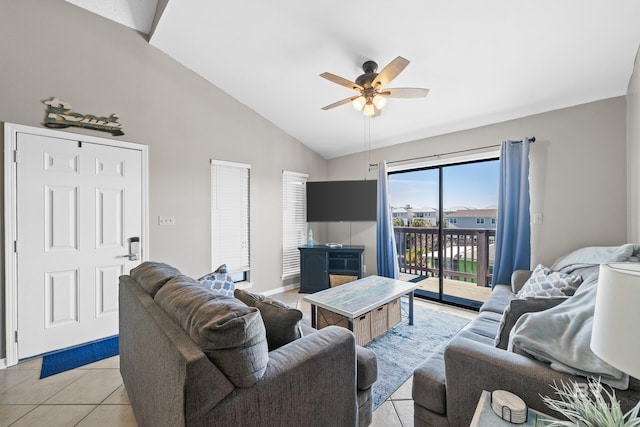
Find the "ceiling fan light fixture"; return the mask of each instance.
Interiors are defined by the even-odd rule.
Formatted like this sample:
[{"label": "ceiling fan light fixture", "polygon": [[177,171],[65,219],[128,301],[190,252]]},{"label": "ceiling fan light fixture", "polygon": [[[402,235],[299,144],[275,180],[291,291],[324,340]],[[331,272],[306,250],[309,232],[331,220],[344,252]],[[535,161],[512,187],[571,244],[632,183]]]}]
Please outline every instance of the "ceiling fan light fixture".
[{"label": "ceiling fan light fixture", "polygon": [[375,113],[375,109],[373,103],[370,101],[368,101],[364,107],[363,112],[364,115],[367,116],[373,116]]},{"label": "ceiling fan light fixture", "polygon": [[372,101],[373,103],[377,109],[381,109],[385,106],[387,101],[386,97],[381,95],[378,95],[374,97]]},{"label": "ceiling fan light fixture", "polygon": [[323,110],[329,110],[350,103],[358,111],[362,111],[365,116],[379,116],[389,97],[394,98],[414,98],[425,97],[430,90],[423,88],[386,88],[386,86],[404,70],[410,62],[405,58],[398,56],[383,68],[380,73],[376,73],[378,65],[373,61],[366,61],[362,66],[364,73],[356,78],[354,82],[331,73],[325,72],[319,75],[332,82],[356,91],[358,95],[352,96],[322,107]]},{"label": "ceiling fan light fixture", "polygon": [[366,99],[362,96],[358,96],[360,97],[355,98],[352,102],[353,107],[358,111],[360,111],[364,108],[366,103]]}]

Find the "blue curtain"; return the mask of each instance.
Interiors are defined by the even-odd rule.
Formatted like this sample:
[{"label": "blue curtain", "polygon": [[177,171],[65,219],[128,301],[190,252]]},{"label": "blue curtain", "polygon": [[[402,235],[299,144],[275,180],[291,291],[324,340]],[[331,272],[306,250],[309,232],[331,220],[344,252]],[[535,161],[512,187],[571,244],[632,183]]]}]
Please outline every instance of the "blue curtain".
[{"label": "blue curtain", "polygon": [[392,221],[392,217],[389,203],[388,188],[387,169],[385,160],[378,163],[377,200],[377,235],[376,239],[377,251],[377,275],[397,279],[399,274],[399,270],[395,240]]},{"label": "blue curtain", "polygon": [[501,148],[499,167],[500,171],[499,184],[497,223],[495,249],[495,257],[492,284],[509,284],[512,272],[518,269],[530,269],[530,206],[529,183],[529,159],[530,141],[527,137],[520,141],[503,141]]}]

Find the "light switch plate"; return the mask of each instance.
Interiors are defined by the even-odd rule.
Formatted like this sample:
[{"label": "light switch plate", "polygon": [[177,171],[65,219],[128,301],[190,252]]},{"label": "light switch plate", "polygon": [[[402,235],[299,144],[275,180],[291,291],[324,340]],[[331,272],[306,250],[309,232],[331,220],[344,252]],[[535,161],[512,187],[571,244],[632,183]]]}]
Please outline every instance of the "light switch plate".
[{"label": "light switch plate", "polygon": [[163,226],[175,226],[176,224],[176,220],[175,216],[162,216],[162,215],[158,217],[158,225]]}]

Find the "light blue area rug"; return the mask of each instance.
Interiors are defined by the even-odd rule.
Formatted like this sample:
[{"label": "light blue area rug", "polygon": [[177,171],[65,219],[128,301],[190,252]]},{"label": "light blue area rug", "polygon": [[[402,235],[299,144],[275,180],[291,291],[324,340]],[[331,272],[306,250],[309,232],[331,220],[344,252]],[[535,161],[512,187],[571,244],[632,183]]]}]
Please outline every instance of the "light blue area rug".
[{"label": "light blue area rug", "polygon": [[469,320],[455,315],[430,309],[414,304],[414,326],[408,326],[408,302],[402,301],[403,320],[395,327],[364,346],[376,352],[378,367],[378,378],[372,389],[374,410],[394,393],[413,373],[414,369],[424,362],[430,354],[440,346],[446,344]]},{"label": "light blue area rug", "polygon": [[69,370],[91,363],[114,356],[119,354],[119,345],[118,336],[111,337],[54,352],[43,356],[40,379],[45,378],[52,375]]}]

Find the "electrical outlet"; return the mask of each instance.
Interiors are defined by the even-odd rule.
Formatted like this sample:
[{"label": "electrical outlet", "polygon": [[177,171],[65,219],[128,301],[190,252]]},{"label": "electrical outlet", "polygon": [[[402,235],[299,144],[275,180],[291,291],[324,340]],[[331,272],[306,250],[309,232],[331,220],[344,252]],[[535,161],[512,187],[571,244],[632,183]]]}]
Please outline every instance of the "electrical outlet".
[{"label": "electrical outlet", "polygon": [[533,223],[536,224],[542,224],[543,220],[542,218],[542,214],[540,213],[534,213],[533,218]]},{"label": "electrical outlet", "polygon": [[162,215],[158,217],[158,225],[163,226],[175,226],[176,224],[176,220],[175,216],[162,216]]},{"label": "electrical outlet", "polygon": [[363,273],[366,273],[366,265],[363,264],[362,269],[363,269]]}]

